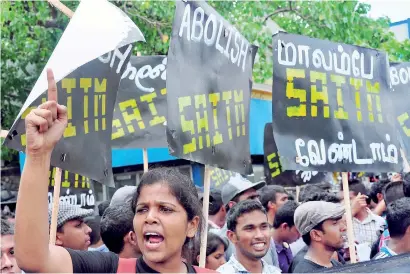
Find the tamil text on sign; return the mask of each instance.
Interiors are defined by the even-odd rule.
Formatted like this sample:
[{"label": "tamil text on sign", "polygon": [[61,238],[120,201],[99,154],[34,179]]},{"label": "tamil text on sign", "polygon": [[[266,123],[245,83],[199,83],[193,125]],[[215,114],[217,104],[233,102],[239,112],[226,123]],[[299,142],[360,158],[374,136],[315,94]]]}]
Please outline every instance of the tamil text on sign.
[{"label": "tamil text on sign", "polygon": [[280,157],[281,166],[285,170],[340,171],[391,171],[398,170],[398,145],[394,123],[394,111],[391,103],[388,70],[389,66],[386,54],[376,50],[325,41],[281,32],[273,36],[273,130]]},{"label": "tamil text on sign", "polygon": [[267,184],[272,184],[286,186],[294,186],[299,185],[319,183],[331,180],[331,176],[329,173],[314,171],[304,171],[300,170],[290,171],[282,171],[281,165],[279,159],[279,153],[273,135],[272,123],[266,123],[264,131],[264,172]]}]

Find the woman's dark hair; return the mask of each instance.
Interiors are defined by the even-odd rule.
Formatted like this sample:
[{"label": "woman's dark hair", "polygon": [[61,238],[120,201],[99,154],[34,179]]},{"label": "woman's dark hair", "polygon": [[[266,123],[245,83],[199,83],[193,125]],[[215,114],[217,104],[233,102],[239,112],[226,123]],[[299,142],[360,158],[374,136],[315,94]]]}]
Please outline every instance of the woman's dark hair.
[{"label": "woman's dark hair", "polygon": [[[223,245],[224,249],[224,251],[226,251],[228,247],[228,242],[223,240],[220,236],[211,232],[208,232],[207,241],[206,256],[208,256],[215,252],[221,244]],[[195,265],[199,265],[199,263],[197,260],[197,256],[201,254],[200,253],[200,241],[197,241],[197,247],[195,250],[197,255],[194,259],[193,264]]]},{"label": "woman's dark hair", "polygon": [[[202,228],[203,218],[201,204],[198,196],[197,189],[189,177],[172,168],[156,168],[144,173],[138,186],[132,201],[132,209],[135,215],[136,206],[143,187],[160,183],[167,185],[172,193],[187,213],[188,221],[190,221],[196,216],[200,217],[199,229],[201,232]],[[195,239],[189,238],[187,237],[184,244],[182,253],[184,257],[188,262],[192,263],[192,252],[188,251],[191,244],[189,243]]]}]

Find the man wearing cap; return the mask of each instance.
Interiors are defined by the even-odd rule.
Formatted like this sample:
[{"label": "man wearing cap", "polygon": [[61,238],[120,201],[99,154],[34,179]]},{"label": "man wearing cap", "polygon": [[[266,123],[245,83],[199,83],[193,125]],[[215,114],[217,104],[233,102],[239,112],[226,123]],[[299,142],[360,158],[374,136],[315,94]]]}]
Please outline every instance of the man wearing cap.
[{"label": "man wearing cap", "polygon": [[[67,204],[67,203],[60,204],[57,219],[57,228],[56,239],[55,244],[59,246],[76,250],[87,250],[90,244],[90,238],[91,228],[84,223],[84,218],[93,215],[93,209],[86,210],[76,205]],[[49,226],[51,223],[52,208],[50,204],[48,211]]]},{"label": "man wearing cap", "polygon": [[342,265],[332,258],[333,253],[344,246],[344,236],[346,229],[345,223],[342,219],[345,211],[343,206],[333,203],[321,201],[312,201],[301,204],[295,211],[294,220],[296,226],[308,248],[306,255],[297,265],[291,264],[290,273],[311,273],[317,270]]},{"label": "man wearing cap", "polygon": [[[256,190],[258,190],[266,185],[266,183],[262,181],[255,183],[253,183],[239,174],[235,175],[237,176],[232,176],[227,183],[223,186],[221,193],[222,199],[223,204],[225,205],[226,211],[229,211],[233,206],[241,201],[248,200],[259,200],[259,195]],[[220,229],[211,229],[210,231],[222,237],[226,238],[228,229],[226,224]],[[233,244],[229,244],[228,248],[225,253],[225,257],[227,261],[230,259],[231,255],[235,252]]]},{"label": "man wearing cap", "polygon": [[131,186],[127,185],[125,186],[120,188],[116,190],[114,194],[111,199],[109,206],[111,207],[112,206],[122,205],[128,203],[132,201],[134,195],[137,188],[136,186]]}]

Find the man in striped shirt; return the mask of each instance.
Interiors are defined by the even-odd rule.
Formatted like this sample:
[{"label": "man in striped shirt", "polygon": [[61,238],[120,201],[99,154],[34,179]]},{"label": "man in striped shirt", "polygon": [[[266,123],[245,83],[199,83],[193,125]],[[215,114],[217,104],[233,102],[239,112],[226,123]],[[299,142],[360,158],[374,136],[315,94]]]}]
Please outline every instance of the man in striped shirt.
[{"label": "man in striped shirt", "polygon": [[392,203],[388,205],[387,209],[386,220],[388,224],[390,235],[390,239],[387,245],[382,247],[379,253],[372,259],[378,259],[382,258],[391,257],[399,254],[410,253],[410,198],[406,197],[397,200]]}]

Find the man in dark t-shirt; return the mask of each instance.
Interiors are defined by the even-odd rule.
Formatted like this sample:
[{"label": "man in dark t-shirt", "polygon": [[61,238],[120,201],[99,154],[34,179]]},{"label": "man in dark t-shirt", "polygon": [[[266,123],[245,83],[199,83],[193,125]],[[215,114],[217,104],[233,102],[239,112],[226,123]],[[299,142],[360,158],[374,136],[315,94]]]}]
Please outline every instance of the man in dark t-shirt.
[{"label": "man in dark t-shirt", "polygon": [[295,261],[290,265],[289,273],[311,273],[319,269],[327,268],[342,265],[332,258],[334,252],[343,247],[344,243],[343,235],[346,230],[346,226],[342,218],[345,212],[343,205],[322,201],[310,201],[302,204],[295,210],[294,221],[296,226],[308,248],[306,254],[302,260]]}]

